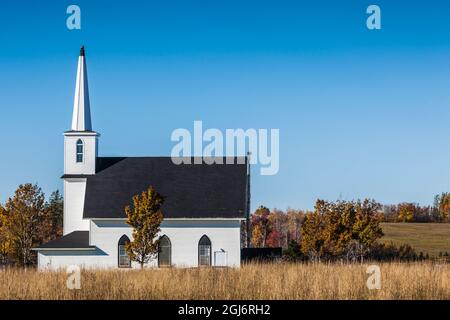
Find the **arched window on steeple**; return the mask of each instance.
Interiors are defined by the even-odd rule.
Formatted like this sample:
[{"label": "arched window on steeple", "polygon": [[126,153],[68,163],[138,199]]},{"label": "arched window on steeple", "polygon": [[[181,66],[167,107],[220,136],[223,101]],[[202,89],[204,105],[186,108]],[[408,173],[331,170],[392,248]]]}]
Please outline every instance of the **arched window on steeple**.
[{"label": "arched window on steeple", "polygon": [[76,145],[76,162],[79,163],[83,162],[84,150],[83,141],[80,139],[78,139]]}]

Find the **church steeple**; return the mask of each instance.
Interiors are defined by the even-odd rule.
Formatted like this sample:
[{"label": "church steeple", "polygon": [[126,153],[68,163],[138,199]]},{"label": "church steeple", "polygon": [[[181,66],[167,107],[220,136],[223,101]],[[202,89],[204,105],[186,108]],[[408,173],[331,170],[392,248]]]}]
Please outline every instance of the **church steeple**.
[{"label": "church steeple", "polygon": [[70,130],[64,133],[64,197],[65,201],[64,210],[64,220],[63,233],[65,235],[74,231],[89,230],[89,221],[83,218],[83,205],[79,201],[79,196],[84,200],[84,193],[86,189],[87,177],[96,174],[96,162],[98,151],[98,141],[99,133],[92,131],[88,86],[87,73],[84,47],[81,47],[78,60],[78,64],[73,112],[72,125]]},{"label": "church steeple", "polygon": [[72,122],[71,131],[92,131],[90,108],[89,96],[88,83],[86,62],[84,45],[80,50],[80,54],[78,59],[78,63],[76,83],[74,101]]},{"label": "church steeple", "polygon": [[65,163],[64,170],[65,175],[91,175],[95,174],[96,161],[97,155],[97,140],[99,133],[92,131],[90,108],[88,87],[87,72],[84,47],[81,47],[78,59],[78,64],[75,93],[73,109],[72,125],[70,130],[64,133],[65,139],[65,144],[64,159]]}]

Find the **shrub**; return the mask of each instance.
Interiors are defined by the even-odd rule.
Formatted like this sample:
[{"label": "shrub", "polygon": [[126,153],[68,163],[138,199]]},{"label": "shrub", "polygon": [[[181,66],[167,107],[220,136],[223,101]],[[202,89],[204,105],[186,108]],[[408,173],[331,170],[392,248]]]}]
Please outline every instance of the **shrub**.
[{"label": "shrub", "polygon": [[403,244],[398,247],[392,242],[388,243],[377,243],[371,250],[369,254],[369,258],[374,260],[381,261],[419,261],[429,259],[429,254],[424,255],[421,251],[419,255],[409,244]]},{"label": "shrub", "polygon": [[291,240],[289,244],[288,243],[288,248],[283,251],[283,261],[291,262],[304,261],[306,260],[306,258],[303,254],[300,249],[300,245],[294,240]]}]

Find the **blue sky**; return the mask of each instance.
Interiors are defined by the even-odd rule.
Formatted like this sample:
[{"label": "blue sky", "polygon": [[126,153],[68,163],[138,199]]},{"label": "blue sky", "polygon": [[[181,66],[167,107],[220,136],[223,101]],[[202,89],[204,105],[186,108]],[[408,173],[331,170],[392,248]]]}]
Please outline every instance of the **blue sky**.
[{"label": "blue sky", "polygon": [[[280,128],[280,170],[276,176],[260,176],[255,166],[252,178],[252,206],[312,208],[317,197],[332,200],[370,197],[384,203],[408,201],[431,204],[435,194],[450,190],[450,151],[447,146],[450,135],[450,4],[445,1],[366,1],[362,0],[304,1],[165,0],[161,1],[3,1],[0,6],[0,135],[2,144],[0,162],[0,201],[4,201],[20,183],[37,182],[47,193],[62,187],[61,176],[63,169],[63,132],[70,127],[78,52],[81,44],[86,45],[93,127],[101,134],[99,151],[102,156],[138,156],[169,155],[174,143],[170,141],[171,132],[178,127],[192,129],[194,120],[202,120],[205,128]],[[366,28],[366,7],[371,4],[379,4],[382,14],[382,30],[371,31]],[[81,30],[67,30],[66,25],[66,9],[72,3],[81,7]]]}]

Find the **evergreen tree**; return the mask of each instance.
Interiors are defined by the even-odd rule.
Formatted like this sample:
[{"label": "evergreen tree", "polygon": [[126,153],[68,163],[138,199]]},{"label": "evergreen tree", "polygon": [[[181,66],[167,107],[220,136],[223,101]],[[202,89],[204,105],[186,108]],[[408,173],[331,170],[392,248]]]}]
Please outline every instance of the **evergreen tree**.
[{"label": "evergreen tree", "polygon": [[301,250],[300,251],[300,246],[295,240],[291,240],[288,245],[287,249],[283,252],[283,258],[285,261],[294,262],[303,260],[303,256]]},{"label": "evergreen tree", "polygon": [[41,242],[45,243],[58,238],[62,236],[63,232],[63,199],[59,191],[57,190],[51,193],[49,200],[45,204],[44,210],[44,214],[42,217],[40,225],[40,234]]}]

